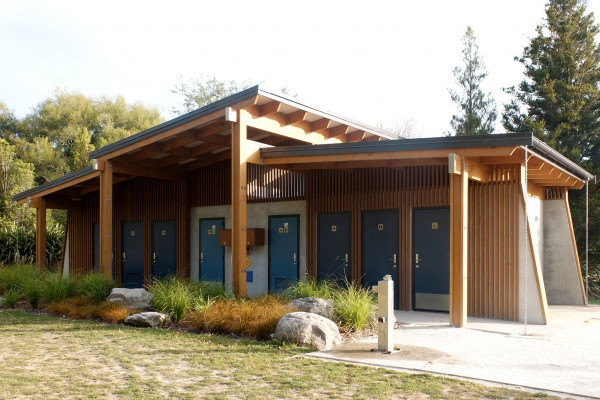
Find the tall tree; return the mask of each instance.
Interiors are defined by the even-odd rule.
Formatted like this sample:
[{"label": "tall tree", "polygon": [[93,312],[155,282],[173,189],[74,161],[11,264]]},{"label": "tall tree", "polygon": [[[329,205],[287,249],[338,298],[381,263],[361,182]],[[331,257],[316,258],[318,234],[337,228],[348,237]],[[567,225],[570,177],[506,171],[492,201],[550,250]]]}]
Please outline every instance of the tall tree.
[{"label": "tall tree", "polygon": [[[586,2],[581,0],[550,0],[546,6],[544,23],[536,27],[537,34],[524,49],[522,56],[514,58],[525,67],[525,79],[516,87],[505,89],[513,97],[512,101],[504,106],[503,125],[508,132],[531,132],[576,162],[581,164],[596,175],[600,175],[600,45],[595,41],[600,27],[595,22],[593,13],[586,13]],[[596,185],[590,185],[590,229],[591,265],[600,264],[600,192]],[[570,201],[580,254],[584,258],[585,240],[585,192],[581,190],[570,193]]]},{"label": "tall tree", "polygon": [[470,135],[489,134],[494,133],[494,125],[497,118],[496,104],[491,94],[485,95],[481,88],[481,83],[488,74],[485,68],[482,58],[479,54],[479,50],[473,30],[469,25],[462,39],[463,43],[462,57],[464,65],[455,67],[453,73],[460,91],[449,90],[451,100],[458,106],[459,114],[452,117],[450,124],[455,135],[460,136]]},{"label": "tall tree", "polygon": [[[183,108],[178,108],[174,107],[172,111],[177,114],[181,114],[192,111],[250,87],[250,83],[231,80],[227,82],[218,80],[214,75],[212,77],[202,74],[199,78],[190,80],[189,82],[182,82],[173,89],[172,93],[183,96]],[[281,90],[287,92],[287,87]]]}]

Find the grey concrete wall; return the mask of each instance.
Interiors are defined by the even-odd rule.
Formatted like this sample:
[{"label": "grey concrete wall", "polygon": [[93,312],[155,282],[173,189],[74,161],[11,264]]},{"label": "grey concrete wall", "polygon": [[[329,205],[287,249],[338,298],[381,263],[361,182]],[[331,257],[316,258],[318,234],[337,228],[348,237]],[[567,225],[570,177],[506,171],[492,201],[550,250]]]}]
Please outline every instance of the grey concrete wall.
[{"label": "grey concrete wall", "polygon": [[[535,324],[543,324],[543,310],[541,300],[538,292],[532,250],[527,242],[528,251],[526,256],[525,237],[526,239],[525,209],[519,201],[519,211],[520,211],[519,224],[519,321],[523,322],[527,311],[528,323]],[[532,241],[539,257],[539,247],[543,238],[540,234],[540,230],[542,211],[542,207],[541,200],[527,196],[528,213],[532,235]]]},{"label": "grey concrete wall", "polygon": [[[306,201],[295,201],[293,202],[283,202],[248,204],[247,209],[247,228],[265,228],[265,246],[252,246],[249,257],[252,263],[248,270],[253,271],[253,282],[247,282],[247,296],[259,296],[268,292],[268,228],[269,216],[299,214],[299,271],[301,280],[305,280],[306,270]],[[190,234],[190,255],[191,279],[199,279],[199,218],[225,218],[225,227],[231,229],[231,206],[216,206],[214,207],[195,207],[191,209]],[[225,284],[231,291],[232,281],[231,246],[225,246]]]},{"label": "grey concrete wall", "polygon": [[70,264],[69,251],[70,242],[69,237],[70,236],[67,232],[65,240],[66,241],[64,250],[63,269],[63,277],[67,278],[69,275]]},{"label": "grey concrete wall", "polygon": [[543,273],[546,286],[546,292],[549,304],[568,305],[581,305],[585,303],[581,288],[580,275],[576,260],[577,256],[573,248],[568,217],[568,212],[564,200],[544,200],[543,211],[544,217],[543,231],[544,239],[543,254],[544,264]]}]

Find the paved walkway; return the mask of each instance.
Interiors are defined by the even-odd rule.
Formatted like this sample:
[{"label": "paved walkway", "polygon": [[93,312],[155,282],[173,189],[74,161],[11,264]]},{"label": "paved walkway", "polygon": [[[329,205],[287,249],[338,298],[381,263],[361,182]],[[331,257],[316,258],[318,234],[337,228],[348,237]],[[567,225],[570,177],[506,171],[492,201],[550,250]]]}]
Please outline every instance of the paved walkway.
[{"label": "paved walkway", "polygon": [[396,319],[402,326],[394,330],[395,344],[399,350],[391,354],[370,351],[377,348],[377,336],[350,343],[345,343],[329,351],[310,353],[311,356],[414,371],[434,373],[515,386],[585,397],[600,398],[600,305],[584,306],[551,306],[549,325],[529,325],[525,337],[523,324],[469,317],[466,328],[453,328],[448,325],[448,314],[417,312],[396,312]]}]

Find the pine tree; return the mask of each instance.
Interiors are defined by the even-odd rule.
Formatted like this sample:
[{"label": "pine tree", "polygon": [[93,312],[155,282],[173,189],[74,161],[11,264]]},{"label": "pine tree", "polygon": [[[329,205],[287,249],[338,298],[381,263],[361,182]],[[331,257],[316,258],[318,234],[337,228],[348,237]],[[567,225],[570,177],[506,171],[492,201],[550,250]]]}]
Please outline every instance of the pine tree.
[{"label": "pine tree", "polygon": [[[525,48],[522,56],[514,58],[525,67],[525,79],[517,86],[505,90],[514,96],[511,103],[504,106],[503,125],[508,132],[530,132],[596,175],[600,175],[600,45],[595,41],[600,27],[595,23],[593,13],[586,14],[586,2],[582,0],[550,0],[545,9],[546,17],[543,24],[536,27],[537,34]],[[600,263],[600,191],[596,185],[590,185],[590,264],[592,268]],[[569,197],[579,250],[580,258],[585,259],[585,190],[571,192]],[[600,280],[594,283],[600,288]],[[595,273],[600,278],[600,269]]]},{"label": "pine tree", "polygon": [[481,83],[488,74],[486,70],[482,59],[479,54],[475,36],[472,28],[468,26],[463,39],[464,46],[462,51],[464,67],[455,66],[453,73],[460,88],[459,92],[449,90],[451,99],[458,107],[460,114],[453,116],[450,123],[455,135],[460,136],[468,135],[491,134],[494,130],[494,124],[497,118],[496,106],[491,94],[485,95],[481,88]]}]

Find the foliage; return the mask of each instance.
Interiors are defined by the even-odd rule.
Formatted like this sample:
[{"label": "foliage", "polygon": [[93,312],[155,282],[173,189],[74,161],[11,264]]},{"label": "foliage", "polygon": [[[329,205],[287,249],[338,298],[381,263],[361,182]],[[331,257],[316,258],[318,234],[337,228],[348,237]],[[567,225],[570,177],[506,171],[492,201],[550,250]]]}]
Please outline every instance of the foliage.
[{"label": "foliage", "polygon": [[34,181],[36,185],[40,185],[58,178],[64,175],[68,172],[67,161],[59,148],[56,148],[49,138],[37,136],[28,141],[22,139],[16,140],[18,154],[23,161],[34,165],[34,170],[35,176]]},{"label": "foliage", "polygon": [[588,286],[589,290],[588,295],[590,300],[593,299],[600,299],[600,265],[598,265],[594,268],[590,268],[588,279]]},{"label": "foliage", "polygon": [[114,286],[113,281],[108,279],[102,274],[92,273],[83,277],[79,285],[79,293],[90,298],[95,303],[100,303],[106,300]]},{"label": "foliage", "polygon": [[[183,109],[172,108],[174,113],[181,114],[192,111],[231,95],[241,91],[250,87],[250,83],[242,82],[240,83],[233,80],[228,82],[220,81],[216,78],[201,74],[199,78],[190,80],[187,82],[182,82],[173,89],[172,93],[183,96]],[[288,91],[285,88],[283,90]]]},{"label": "foliage", "polygon": [[16,306],[22,294],[20,290],[18,288],[14,287],[9,289],[4,293],[4,298],[1,305],[7,308],[12,308]]},{"label": "foliage", "polygon": [[168,314],[174,322],[178,322],[182,320],[186,312],[191,308],[193,293],[188,283],[178,278],[169,277],[164,279],[155,279],[148,290],[154,295],[152,301],[155,309],[160,312]]},{"label": "foliage", "polygon": [[15,116],[14,112],[7,107],[3,102],[0,102],[0,138],[1,138],[10,142],[14,136],[18,133],[19,127],[19,119]]},{"label": "foliage", "polygon": [[48,312],[55,315],[64,316],[75,319],[98,319],[110,323],[122,323],[125,318],[134,312],[125,307],[104,301],[99,303],[91,302],[88,296],[82,297],[76,297],[51,303],[45,308]]},{"label": "foliage", "polygon": [[450,124],[456,136],[487,134],[492,134],[494,130],[494,125],[497,118],[496,106],[491,94],[485,95],[481,88],[481,83],[488,74],[483,63],[482,58],[479,54],[475,34],[469,25],[463,37],[463,48],[462,52],[464,67],[454,67],[453,73],[460,91],[449,90],[451,99],[457,106],[460,113],[453,116]]},{"label": "foliage", "polygon": [[374,294],[367,288],[363,288],[354,283],[347,283],[347,289],[340,289],[334,293],[334,310],[338,323],[347,327],[352,330],[357,331],[374,325],[375,307],[376,302]]},{"label": "foliage", "polygon": [[[584,0],[550,0],[546,6],[546,20],[536,28],[537,34],[524,49],[522,56],[515,59],[525,68],[523,81],[517,86],[505,89],[513,98],[510,104],[504,105],[503,124],[508,132],[531,132],[575,162],[582,164],[595,175],[600,175],[600,46],[596,40],[600,28],[595,22],[593,13],[587,13]],[[585,238],[585,191],[574,191],[569,196],[580,254],[584,254]],[[596,185],[590,185],[590,243],[592,249],[600,250],[600,192]],[[600,264],[600,252],[591,253],[592,265]]]},{"label": "foliage", "polygon": [[41,279],[42,275],[33,265],[25,264],[17,264],[15,265],[0,265],[0,294],[12,289],[25,290],[31,282],[36,282]]},{"label": "foliage", "polygon": [[25,298],[32,308],[37,308],[42,295],[43,282],[39,279],[32,279],[24,283],[23,292]]},{"label": "foliage", "polygon": [[[0,264],[25,263],[35,263],[35,230],[31,228],[24,228],[20,227],[15,224],[0,226]],[[46,255],[49,268],[54,268],[61,260],[64,235],[64,229],[56,223],[52,223],[47,226],[46,234],[47,238]]]},{"label": "foliage", "polygon": [[55,272],[46,274],[41,292],[41,296],[46,302],[50,303],[64,300],[74,294],[76,289],[75,284],[69,277],[63,277],[60,272]]},{"label": "foliage", "polygon": [[250,299],[219,299],[210,307],[201,312],[194,312],[190,313],[189,319],[194,329],[201,332],[208,332],[232,334],[243,336],[248,336],[263,340],[269,339],[281,317],[291,311],[287,305],[287,299],[268,295]]},{"label": "foliage", "polygon": [[338,288],[336,284],[327,280],[322,280],[318,282],[313,278],[308,276],[304,282],[300,281],[296,282],[286,289],[284,296],[292,299],[310,297],[329,299],[333,299]]}]

